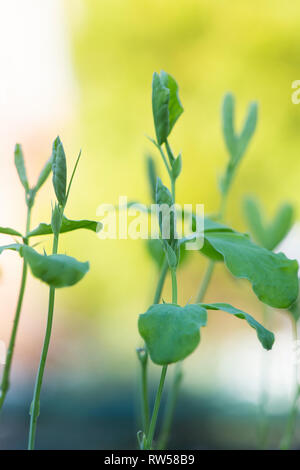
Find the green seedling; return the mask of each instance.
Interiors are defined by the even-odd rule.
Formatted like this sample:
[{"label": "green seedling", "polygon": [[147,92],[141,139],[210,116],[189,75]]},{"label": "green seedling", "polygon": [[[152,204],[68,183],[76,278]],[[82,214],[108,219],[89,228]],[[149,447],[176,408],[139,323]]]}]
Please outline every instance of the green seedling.
[{"label": "green seedling", "polygon": [[[83,228],[96,232],[101,229],[101,225],[94,221],[86,220],[69,220],[64,214],[74,176],[81,154],[77,158],[68,186],[67,185],[67,168],[64,148],[58,136],[54,142],[51,158],[40,175],[37,185],[31,190],[27,181],[24,160],[18,145],[16,149],[15,160],[20,179],[25,190],[28,212],[28,216],[25,236],[12,229],[0,229],[2,233],[19,237],[23,240],[23,243],[16,243],[0,247],[0,254],[5,250],[12,250],[18,253],[23,260],[23,271],[21,288],[14,326],[11,338],[8,356],[2,380],[2,387],[1,404],[3,404],[8,388],[8,380],[10,372],[13,349],[25,287],[27,269],[28,265],[33,276],[50,286],[47,325],[39,367],[37,374],[32,403],[30,409],[30,425],[28,449],[33,451],[35,444],[37,421],[40,410],[40,396],[51,335],[54,308],[55,290],[59,288],[68,287],[74,285],[82,279],[89,270],[89,262],[82,263],[74,258],[63,254],[58,254],[59,234]],[[29,224],[30,218],[30,212],[33,205],[35,194],[45,181],[52,171],[53,175],[53,186],[57,200],[52,210],[51,224],[41,223],[35,230],[30,230]],[[53,234],[52,255],[38,253],[29,243],[31,237],[39,236]]]},{"label": "green seedling", "polygon": [[[252,197],[245,198],[243,207],[246,220],[253,238],[260,245],[270,250],[275,250],[284,239],[292,227],[294,220],[294,212],[293,208],[290,204],[286,203],[280,206],[271,221],[266,221],[260,204],[258,200]],[[285,429],[280,445],[281,450],[287,450],[291,447],[295,431],[298,405],[298,401],[300,394],[300,386],[298,382],[298,367],[296,363],[294,368],[295,376],[294,378],[295,386],[294,394]],[[266,409],[266,405],[268,398],[268,385],[266,379],[268,375],[268,365],[265,360],[262,365],[262,385],[260,403],[260,420],[259,445],[263,450],[267,445],[269,426]],[[297,345],[298,337],[298,321],[300,316],[299,301],[299,297],[288,309],[288,313],[291,320],[291,326],[293,334],[293,339]],[[271,318],[270,311],[264,305],[263,313],[265,326],[271,325]]]},{"label": "green seedling", "polygon": [[[199,253],[209,258],[209,264],[194,304],[183,306],[178,305],[177,296],[177,281],[176,274],[180,259],[180,251],[188,240],[175,238],[176,224],[176,216],[171,221],[170,237],[159,240],[164,256],[164,261],[160,258],[161,273],[153,304],[147,311],[139,316],[138,329],[145,342],[142,357],[138,354],[142,367],[142,403],[144,429],[138,433],[138,442],[141,449],[153,449],[157,421],[167,370],[170,365],[176,364],[174,379],[167,402],[160,437],[157,444],[158,449],[166,448],[179,387],[182,379],[182,362],[199,346],[201,329],[206,325],[207,313],[212,310],[224,311],[244,321],[255,330],[259,341],[266,350],[271,350],[275,336],[250,315],[226,303],[204,304],[203,299],[210,281],[215,262],[223,262],[235,277],[248,279],[256,296],[264,303],[277,308],[288,308],[298,296],[297,262],[289,259],[282,254],[276,254],[253,243],[247,235],[238,232],[223,223],[229,191],[237,169],[253,135],[257,119],[257,104],[251,104],[242,130],[239,134],[234,131],[234,101],[232,95],[226,95],[223,107],[223,127],[226,146],[229,152],[229,162],[220,183],[221,201],[218,220],[204,219],[204,245]],[[174,79],[164,71],[159,74],[154,73],[152,87],[152,106],[156,139],[149,139],[159,151],[170,179],[171,192],[157,177],[154,164],[148,160],[148,170],[152,199],[154,194],[157,205],[165,204],[174,209],[176,180],[180,175],[182,164],[181,154],[176,158],[167,139],[183,110],[178,94],[178,86]],[[152,413],[151,419],[144,419],[150,416],[147,389],[147,366],[148,354],[154,364],[162,366],[161,376]],[[159,303],[166,275],[169,270],[172,281],[172,303]],[[164,222],[162,214],[159,210],[159,225],[162,233]]]},{"label": "green seedling", "polygon": [[[37,182],[35,186],[31,188],[28,181],[23,154],[21,146],[18,143],[15,148],[15,164],[20,180],[25,192],[25,198],[27,209],[27,217],[25,229],[25,234],[23,235],[18,231],[11,228],[4,227],[0,227],[0,233],[16,237],[23,241],[24,245],[28,245],[29,239],[28,237],[30,230],[31,213],[35,202],[36,195],[47,179],[51,172],[52,163],[50,158],[46,163],[40,174]],[[23,264],[21,282],[13,325],[8,347],[6,361],[2,377],[0,396],[0,412],[4,404],[10,385],[10,376],[15,344],[22,307],[26,284],[28,264],[25,258],[23,258]],[[0,254],[3,250],[0,247]]]}]

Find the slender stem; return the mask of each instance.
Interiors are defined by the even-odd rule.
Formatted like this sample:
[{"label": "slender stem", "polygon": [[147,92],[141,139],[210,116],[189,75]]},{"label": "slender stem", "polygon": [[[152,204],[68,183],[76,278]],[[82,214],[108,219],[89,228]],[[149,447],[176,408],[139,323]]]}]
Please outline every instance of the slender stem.
[{"label": "slender stem", "polygon": [[[267,445],[269,429],[269,425],[267,411],[266,409],[268,400],[269,369],[268,364],[268,358],[265,351],[263,349],[262,354],[260,377],[260,389],[259,412],[258,440],[259,449],[263,450],[266,449]],[[269,318],[267,305],[263,304],[263,326],[268,329]]]},{"label": "slender stem", "polygon": [[196,303],[200,303],[203,299],[207,291],[209,284],[211,280],[214,269],[215,264],[214,261],[210,260],[208,264],[207,269],[204,275],[204,277],[200,286],[198,294],[196,298]]},{"label": "slender stem", "polygon": [[176,269],[171,269],[172,288],[172,304],[177,304],[177,284]]},{"label": "slender stem", "polygon": [[175,367],[173,383],[171,389],[169,393],[163,420],[162,429],[161,434],[159,439],[158,450],[162,450],[166,448],[167,445],[174,414],[177,402],[179,391],[183,376],[182,367],[181,363],[177,363]]},{"label": "slender stem", "polygon": [[[43,378],[47,357],[52,329],[53,317],[55,294],[55,288],[50,286],[49,293],[48,316],[47,320],[47,324],[43,347],[38,371],[35,384],[33,399],[30,410],[30,426],[28,446],[28,450],[34,450],[36,432],[37,424],[37,420],[39,415],[40,405],[40,395],[42,386]],[[58,234],[54,235],[52,254],[56,254],[58,249]]]},{"label": "slender stem", "polygon": [[[162,369],[160,381],[155,401],[151,420],[149,428],[149,432],[146,441],[146,449],[149,450],[152,448],[152,444],[155,431],[156,427],[157,419],[160,406],[162,393],[164,385],[166,375],[168,367],[166,364]],[[177,305],[177,286],[176,269],[171,269],[172,285],[172,303]]]},{"label": "slender stem", "polygon": [[164,262],[162,267],[160,276],[158,282],[154,297],[153,303],[157,305],[160,301],[161,296],[163,288],[168,270],[168,262],[165,256]]},{"label": "slender stem", "polygon": [[[10,378],[11,368],[14,350],[15,344],[19,323],[23,300],[25,291],[27,275],[27,262],[23,258],[23,264],[21,282],[18,299],[13,325],[7,352],[6,361],[2,377],[0,392],[0,412],[2,408],[8,391],[10,386]],[[28,207],[27,211],[26,230],[26,235],[28,234],[30,229],[31,211],[31,207]],[[27,239],[25,238],[23,243],[28,244]]]},{"label": "slender stem", "polygon": [[158,414],[160,406],[161,398],[165,380],[166,375],[168,366],[166,365],[162,367],[162,368],[159,386],[157,392],[152,416],[150,424],[149,431],[147,438],[146,445],[146,450],[151,450],[154,435],[157,421]]},{"label": "slender stem", "polygon": [[[298,407],[298,402],[300,395],[300,388],[298,380],[298,375],[299,369],[297,361],[297,357],[295,360],[294,375],[294,382],[295,382],[294,386],[295,388],[294,395],[287,422],[284,435],[281,442],[280,447],[281,450],[289,450],[292,445],[294,435],[296,426]],[[295,346],[297,346],[298,338],[297,324],[297,320],[292,316],[291,317],[293,333],[293,339],[295,342]]]}]

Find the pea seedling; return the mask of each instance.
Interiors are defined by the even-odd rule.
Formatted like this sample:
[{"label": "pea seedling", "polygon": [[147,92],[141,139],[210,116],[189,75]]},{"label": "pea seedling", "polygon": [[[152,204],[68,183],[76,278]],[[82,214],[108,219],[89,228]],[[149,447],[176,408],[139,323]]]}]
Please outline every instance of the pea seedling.
[{"label": "pea seedling", "polygon": [[[7,249],[18,252],[23,259],[23,270],[28,264],[34,276],[49,285],[49,299],[47,324],[43,347],[35,385],[33,398],[30,410],[30,425],[28,449],[34,450],[37,422],[40,410],[40,396],[51,334],[53,318],[55,293],[55,289],[71,286],[80,281],[89,270],[89,262],[82,263],[72,257],[58,253],[59,234],[83,228],[94,231],[101,229],[101,225],[94,221],[86,220],[75,221],[67,219],[64,214],[74,176],[81,154],[79,154],[67,188],[67,168],[64,148],[58,136],[54,141],[52,155],[41,175],[37,185],[34,189],[30,191],[26,176],[24,160],[19,147],[16,148],[16,163],[19,175],[26,192],[26,201],[30,201],[27,208],[31,209],[36,191],[47,178],[52,168],[53,178],[53,185],[57,201],[52,211],[51,224],[41,223],[35,230],[29,231],[29,222],[27,222],[26,237],[11,229],[2,229],[2,233],[23,237],[23,243],[16,243],[0,247],[0,254]],[[52,255],[40,254],[28,244],[29,238],[53,233],[53,240]],[[12,344],[14,344],[21,305],[19,300],[17,312],[17,321],[12,334]],[[22,302],[25,286],[26,270],[22,277],[21,297]],[[9,376],[11,357],[9,363],[4,378]],[[5,394],[8,387],[4,387]]]},{"label": "pea seedling", "polygon": [[[156,139],[150,139],[159,151],[170,179],[171,192],[157,177],[155,191],[156,202],[160,208],[166,203],[173,211],[174,216],[170,218],[171,225],[169,238],[162,237],[160,241],[166,260],[162,267],[154,302],[147,311],[139,316],[138,329],[145,342],[144,348],[137,350],[142,367],[142,398],[143,430],[137,433],[140,449],[152,449],[161,399],[168,367],[173,363],[177,365],[163,424],[161,437],[158,443],[158,448],[164,448],[167,441],[181,376],[181,363],[196,349],[200,342],[200,329],[206,325],[207,313],[211,310],[224,311],[246,321],[256,332],[258,338],[263,347],[268,350],[272,348],[275,336],[247,313],[226,303],[203,304],[203,299],[210,280],[215,262],[224,262],[226,266],[235,277],[249,280],[256,295],[262,302],[277,308],[287,308],[296,300],[298,292],[297,262],[288,259],[282,254],[276,254],[253,243],[247,235],[238,232],[221,223],[224,217],[228,195],[237,168],[255,130],[257,114],[257,104],[251,104],[242,132],[238,135],[234,129],[234,101],[232,95],[226,95],[223,107],[223,125],[225,141],[230,157],[228,165],[220,185],[222,199],[217,221],[206,217],[204,221],[204,244],[199,253],[209,258],[210,262],[195,303],[179,307],[177,301],[177,284],[176,273],[180,256],[180,249],[188,240],[175,237],[176,227],[175,192],[176,180],[181,175],[182,159],[180,153],[176,158],[167,139],[183,110],[178,94],[178,87],[175,79],[165,72],[154,73],[152,85],[152,106]],[[147,370],[148,354],[153,363],[162,367],[151,419],[147,421],[149,402],[147,393]],[[158,303],[168,269],[171,273],[172,285],[172,301],[168,303]],[[161,236],[163,226],[165,222],[161,210],[158,213]],[[150,182],[153,188],[154,175],[153,165],[151,165]]]},{"label": "pea seedling", "polygon": [[[247,197],[244,202],[244,212],[251,234],[256,242],[262,246],[270,250],[275,250],[287,235],[293,224],[294,214],[293,207],[287,203],[280,206],[277,211],[273,219],[269,222],[266,221],[258,200],[252,197]],[[294,394],[285,430],[280,446],[281,450],[287,450],[291,447],[296,425],[297,409],[297,405],[300,394],[300,387],[298,381],[298,368],[296,363],[295,368],[295,387]],[[261,423],[259,437],[259,443],[261,448],[265,448],[267,444],[268,434],[268,423],[266,409],[266,404],[268,397],[267,384],[265,379],[267,376],[267,363],[264,361],[262,369],[262,386],[260,404]],[[288,310],[292,328],[293,338],[296,345],[298,340],[298,321],[300,316],[299,301],[296,301]],[[264,326],[271,325],[271,317],[270,312],[265,305],[263,312],[264,316]]]}]

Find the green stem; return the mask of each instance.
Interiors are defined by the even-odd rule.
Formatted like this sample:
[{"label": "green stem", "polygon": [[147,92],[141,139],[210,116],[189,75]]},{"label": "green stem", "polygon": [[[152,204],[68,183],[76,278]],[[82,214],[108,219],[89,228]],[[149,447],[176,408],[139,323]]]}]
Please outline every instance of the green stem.
[{"label": "green stem", "polygon": [[154,304],[158,304],[160,301],[161,296],[163,288],[168,270],[168,262],[165,256],[164,262],[162,267],[160,276],[158,282],[154,297],[154,301],[153,302]]},{"label": "green stem", "polygon": [[[150,424],[149,428],[149,432],[146,441],[146,450],[151,450],[152,446],[153,439],[156,427],[157,419],[160,406],[161,400],[165,379],[168,367],[166,364],[162,369],[160,381],[155,401],[154,407]],[[176,269],[171,269],[172,287],[172,303],[177,305],[177,286]]]},{"label": "green stem", "polygon": [[[148,353],[145,344],[144,348],[137,350],[138,357],[141,367],[141,396],[142,414],[143,430],[146,435],[148,431],[150,418],[149,409],[148,384]],[[161,271],[154,297],[153,304],[158,304],[160,301],[161,295],[166,277],[168,270],[168,263],[166,258],[165,259]]]},{"label": "green stem", "polygon": [[207,291],[209,284],[211,280],[214,269],[215,264],[214,261],[210,260],[208,264],[207,269],[204,275],[204,277],[200,286],[198,294],[196,298],[196,303],[201,303]]},{"label": "green stem", "polygon": [[[269,425],[267,411],[266,409],[268,400],[269,369],[268,364],[268,358],[265,351],[263,349],[262,354],[260,381],[261,383],[260,389],[259,412],[258,444],[260,450],[266,449],[267,445],[269,429]],[[269,318],[267,305],[263,305],[263,326],[268,329]]]},{"label": "green stem", "polygon": [[[297,419],[298,406],[298,402],[300,395],[300,387],[298,381],[298,369],[297,358],[294,360],[296,361],[294,371],[295,390],[292,405],[289,414],[286,426],[284,435],[281,442],[280,447],[281,450],[288,450],[291,448],[295,431]],[[295,341],[295,345],[297,346],[298,338],[297,324],[297,320],[291,315],[293,334],[293,340]]]},{"label": "green stem", "polygon": [[150,424],[149,431],[146,442],[146,450],[151,450],[152,448],[152,444],[156,426],[158,414],[160,406],[161,398],[165,380],[166,375],[168,366],[166,365],[162,367],[162,368],[159,386],[157,392],[153,410],[153,412]]},{"label": "green stem", "polygon": [[172,304],[177,304],[177,284],[176,269],[171,269],[172,288]]},{"label": "green stem", "polygon": [[179,391],[183,376],[182,368],[181,363],[177,363],[175,367],[173,383],[169,394],[164,415],[161,434],[159,439],[158,450],[162,450],[166,448],[168,441],[172,424],[173,418],[178,397]]},{"label": "green stem", "polygon": [[[25,291],[27,275],[27,263],[24,258],[23,263],[21,282],[18,299],[12,330],[9,343],[6,357],[6,361],[3,373],[2,378],[0,390],[0,412],[2,408],[7,394],[10,386],[10,380],[11,368],[14,350],[15,344],[23,301]],[[31,211],[31,207],[28,207],[27,212],[26,231],[26,235],[28,234],[30,229]],[[25,237],[24,242],[26,245],[28,242],[26,238]]]},{"label": "green stem", "polygon": [[[28,450],[34,450],[36,432],[37,424],[37,420],[39,415],[40,405],[40,395],[42,386],[43,378],[47,357],[51,335],[53,319],[54,304],[55,296],[55,288],[50,286],[49,295],[48,314],[46,331],[45,335],[44,342],[37,375],[35,385],[33,399],[30,410],[30,426],[28,446]],[[58,239],[59,235],[55,234],[54,236],[52,254],[56,254],[58,249]]]}]

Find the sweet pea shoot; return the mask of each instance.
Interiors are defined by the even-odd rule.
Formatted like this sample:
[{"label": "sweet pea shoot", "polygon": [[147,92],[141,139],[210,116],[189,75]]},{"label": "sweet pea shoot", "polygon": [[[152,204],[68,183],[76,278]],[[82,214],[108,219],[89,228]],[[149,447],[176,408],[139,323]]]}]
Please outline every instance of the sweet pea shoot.
[{"label": "sweet pea shoot", "polygon": [[[79,261],[73,257],[63,254],[58,254],[59,234],[84,228],[95,232],[101,229],[101,224],[91,220],[70,220],[64,214],[72,183],[81,153],[77,159],[69,182],[67,187],[67,166],[65,152],[61,141],[58,136],[54,141],[51,158],[46,164],[39,177],[35,187],[30,188],[27,178],[23,154],[20,146],[16,145],[15,156],[15,162],[20,180],[25,190],[25,197],[28,209],[26,231],[25,236],[11,228],[0,228],[0,233],[20,237],[20,243],[14,243],[0,247],[0,254],[6,250],[12,250],[18,253],[23,260],[23,269],[21,286],[11,339],[8,350],[6,363],[2,379],[0,404],[2,408],[9,386],[9,379],[14,347],[25,287],[28,265],[31,271],[32,275],[49,286],[49,299],[47,324],[41,357],[36,379],[33,398],[30,410],[30,426],[28,446],[29,451],[34,449],[38,416],[40,412],[40,396],[51,335],[53,318],[55,293],[56,289],[72,286],[79,282],[89,270],[89,263]],[[53,186],[56,197],[56,201],[52,211],[51,224],[40,223],[37,228],[30,230],[30,217],[36,194],[52,172],[53,176]],[[32,237],[40,236],[53,234],[52,254],[41,254],[28,244]]]},{"label": "sweet pea shoot", "polygon": [[[277,308],[288,308],[298,296],[297,262],[289,259],[281,253],[277,254],[252,242],[248,235],[240,233],[224,224],[224,219],[228,197],[238,167],[249,145],[255,130],[257,121],[257,103],[250,104],[243,128],[238,134],[234,126],[234,98],[230,93],[225,96],[222,112],[224,140],[229,154],[229,161],[220,182],[221,203],[217,219],[204,218],[204,244],[199,253],[209,259],[208,267],[196,298],[196,302],[183,306],[178,305],[177,296],[177,280],[176,273],[180,259],[180,253],[189,239],[176,239],[173,234],[176,230],[175,192],[176,180],[179,178],[184,160],[180,154],[176,157],[168,141],[175,124],[184,111],[178,93],[178,86],[174,78],[165,72],[153,74],[152,89],[152,108],[156,139],[149,139],[159,151],[170,179],[170,191],[157,175],[154,160],[148,156],[147,166],[152,200],[155,192],[157,205],[167,204],[170,208],[174,207],[174,217],[165,221],[162,212],[158,212],[161,239],[156,241],[155,250],[151,247],[150,254],[160,267],[161,271],[153,302],[146,312],[140,314],[138,321],[139,332],[145,343],[144,347],[137,349],[141,367],[143,429],[137,433],[140,449],[166,448],[179,387],[182,379],[182,363],[199,345],[201,341],[202,329],[206,326],[207,316],[211,310],[223,311],[245,321],[256,333],[258,340],[264,349],[271,350],[275,339],[274,335],[249,314],[227,303],[204,304],[203,299],[210,281],[215,262],[223,262],[235,278],[244,278],[249,281],[256,296],[264,303]],[[174,377],[164,415],[160,437],[155,446],[156,427],[167,370],[172,364],[176,364]],[[147,385],[147,370],[149,356],[154,364],[162,367],[160,380],[150,420],[149,403]],[[168,270],[172,280],[172,297],[171,302],[160,303],[161,295]],[[170,238],[163,237],[164,224],[170,222]]]}]

